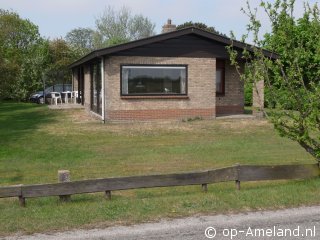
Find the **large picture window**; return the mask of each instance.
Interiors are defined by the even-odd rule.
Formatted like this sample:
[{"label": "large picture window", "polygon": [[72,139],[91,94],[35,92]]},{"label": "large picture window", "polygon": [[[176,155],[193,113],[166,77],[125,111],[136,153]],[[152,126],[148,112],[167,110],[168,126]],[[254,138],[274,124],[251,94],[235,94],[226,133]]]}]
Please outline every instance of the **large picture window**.
[{"label": "large picture window", "polygon": [[121,95],[183,95],[187,94],[187,66],[165,66],[161,65],[155,66],[131,66],[121,66]]}]

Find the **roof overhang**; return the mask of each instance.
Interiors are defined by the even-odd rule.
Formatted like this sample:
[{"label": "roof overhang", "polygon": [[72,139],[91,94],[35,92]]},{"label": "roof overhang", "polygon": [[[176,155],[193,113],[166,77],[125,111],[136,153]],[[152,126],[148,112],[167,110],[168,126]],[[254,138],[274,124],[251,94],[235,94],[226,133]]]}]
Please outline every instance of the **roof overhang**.
[{"label": "roof overhang", "polygon": [[[161,34],[137,40],[122,44],[110,47],[100,49],[93,51],[80,59],[69,65],[69,68],[74,68],[96,58],[99,58],[103,56],[130,49],[138,47],[157,42],[159,42],[178,37],[190,34],[194,34],[226,45],[231,45],[232,43],[234,47],[240,49],[246,49],[249,51],[253,51],[253,46],[239,41],[233,40],[227,37],[214,33],[203,30],[198,28],[193,27],[190,27],[171,32]],[[267,57],[274,59],[278,58],[277,54],[271,52],[263,49],[263,54]]]}]

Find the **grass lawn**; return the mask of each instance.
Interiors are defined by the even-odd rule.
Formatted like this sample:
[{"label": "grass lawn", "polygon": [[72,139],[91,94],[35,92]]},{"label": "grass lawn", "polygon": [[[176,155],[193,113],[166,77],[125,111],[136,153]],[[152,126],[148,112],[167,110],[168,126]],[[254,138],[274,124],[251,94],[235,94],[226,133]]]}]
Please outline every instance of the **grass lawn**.
[{"label": "grass lawn", "polygon": [[[179,172],[211,169],[239,164],[279,164],[314,163],[313,159],[294,142],[278,136],[271,124],[264,120],[246,119],[181,122],[102,124],[83,113],[84,110],[55,111],[39,105],[3,102],[0,107],[0,186],[19,184],[42,183],[56,182],[58,169],[69,169],[73,180],[103,177]],[[121,191],[114,191],[112,201],[105,201],[103,193],[74,195],[70,203],[60,203],[57,197],[27,199],[27,208],[20,208],[16,198],[8,199],[0,199],[0,235],[8,235],[19,232],[28,233],[68,229],[82,227],[102,227],[118,224],[126,224],[198,214],[211,214],[263,209],[269,209],[316,204],[320,204],[320,179],[299,181],[285,181],[250,183],[242,183],[242,190],[237,192],[233,183],[209,184],[207,193],[203,193],[200,186],[177,187]]]}]

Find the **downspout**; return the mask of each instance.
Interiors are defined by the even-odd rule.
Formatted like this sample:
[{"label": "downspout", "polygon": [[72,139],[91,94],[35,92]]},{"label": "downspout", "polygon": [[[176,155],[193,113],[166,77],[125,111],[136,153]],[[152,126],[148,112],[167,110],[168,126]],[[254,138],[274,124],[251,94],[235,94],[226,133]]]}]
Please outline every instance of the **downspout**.
[{"label": "downspout", "polygon": [[102,86],[101,84],[102,88],[101,90],[102,94],[102,120],[104,124],[105,122],[105,82],[104,61],[104,57],[101,57],[101,72]]}]

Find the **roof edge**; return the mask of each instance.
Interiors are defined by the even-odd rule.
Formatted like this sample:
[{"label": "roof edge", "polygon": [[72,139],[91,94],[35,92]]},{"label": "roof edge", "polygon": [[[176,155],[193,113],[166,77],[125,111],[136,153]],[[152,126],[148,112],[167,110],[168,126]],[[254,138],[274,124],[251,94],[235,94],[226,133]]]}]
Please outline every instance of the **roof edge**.
[{"label": "roof edge", "polygon": [[[109,47],[98,49],[93,51],[79,59],[74,62],[67,67],[73,68],[93,59],[117,52],[157,42],[189,34],[194,34],[213,40],[220,42],[227,45],[231,45],[233,43],[236,48],[242,49],[246,49],[249,51],[253,51],[254,46],[243,42],[238,41],[216,33],[210,32],[193,26],[189,27],[170,32],[158,34],[156,35],[140,39],[117,45]],[[278,58],[277,54],[263,49],[263,54],[268,57],[274,59]]]}]

